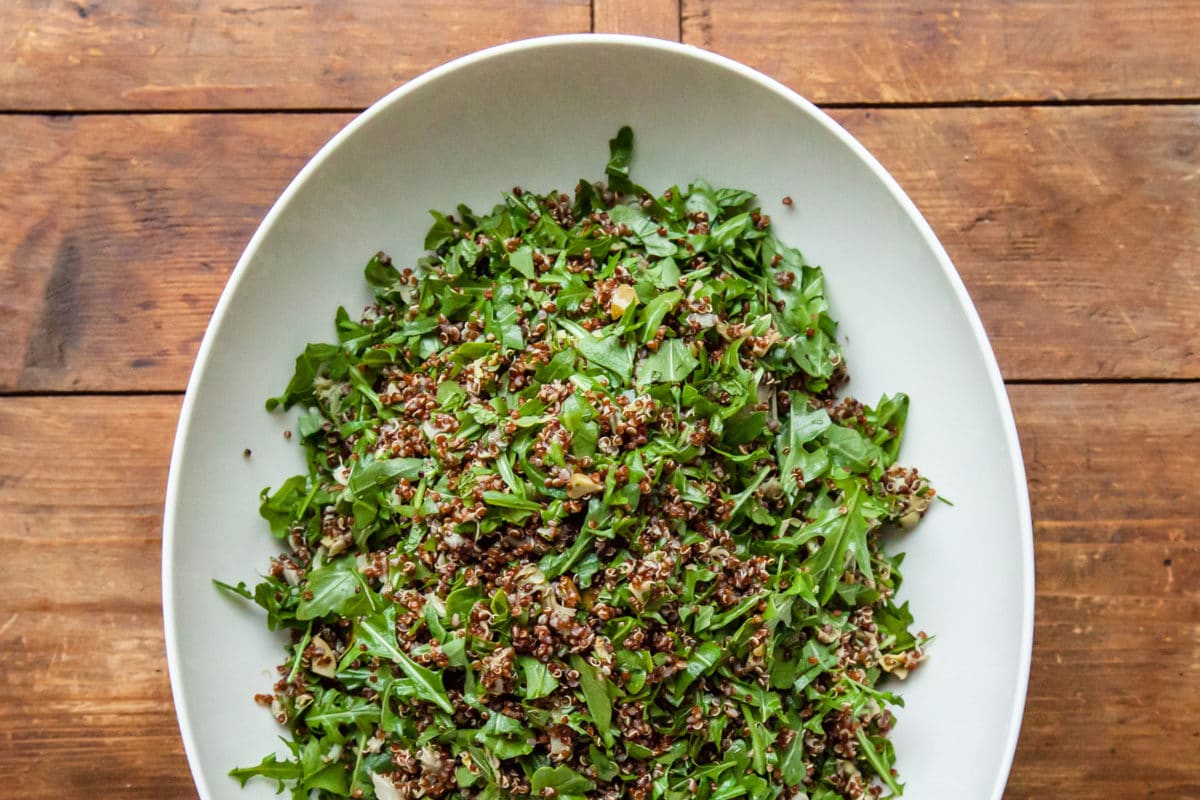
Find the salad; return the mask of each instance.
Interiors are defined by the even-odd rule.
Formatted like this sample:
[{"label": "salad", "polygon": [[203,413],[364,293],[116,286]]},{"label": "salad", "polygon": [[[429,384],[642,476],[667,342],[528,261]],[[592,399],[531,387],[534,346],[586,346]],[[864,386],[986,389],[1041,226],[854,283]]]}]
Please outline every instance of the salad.
[{"label": "salad", "polygon": [[885,677],[902,678],[922,660],[927,639],[897,599],[901,558],[880,549],[886,532],[918,523],[935,494],[918,471],[896,465],[909,399],[898,393],[869,406],[839,393],[848,377],[819,269],[776,238],[753,193],[695,182],[654,195],[630,180],[633,133],[623,127],[611,142],[605,183],[580,182],[572,194],[510,191],[491,212],[434,213],[422,259],[407,267],[376,254],[364,270],[376,300],[359,319],[338,309],[335,342],[308,345],[296,360],[294,377],[267,409],[294,407],[309,470],[263,492],[261,512],[284,549],[256,587],[218,585],[265,608],[267,626],[291,635],[277,684],[256,698],[287,728],[287,754],[232,770],[236,779],[270,778],[296,798],[646,800],[822,800],[900,795],[890,732],[899,700]]}]

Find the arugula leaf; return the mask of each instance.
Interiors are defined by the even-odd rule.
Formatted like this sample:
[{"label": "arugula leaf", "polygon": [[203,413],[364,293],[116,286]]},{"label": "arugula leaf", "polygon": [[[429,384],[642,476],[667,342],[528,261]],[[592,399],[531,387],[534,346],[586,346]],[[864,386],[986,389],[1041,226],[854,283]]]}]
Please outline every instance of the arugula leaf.
[{"label": "arugula leaf", "polygon": [[388,606],[384,611],[363,618],[354,624],[354,641],[361,645],[365,645],[367,654],[387,659],[395,664],[412,682],[416,696],[437,706],[448,713],[454,711],[446,696],[441,675],[418,664],[399,648],[396,639],[396,606]]},{"label": "arugula leaf", "polygon": [[509,258],[509,262],[513,269],[529,280],[536,280],[536,273],[532,257],[533,249],[528,246],[521,246],[514,251]]},{"label": "arugula leaf", "polygon": [[485,746],[490,753],[500,760],[510,759],[529,754],[533,751],[533,745],[530,740],[532,732],[516,720],[502,713],[492,713],[485,725],[476,736],[476,740]]},{"label": "arugula leaf", "polygon": [[429,468],[428,461],[420,458],[394,458],[390,459],[372,461],[366,464],[358,463],[351,470],[347,486],[351,493],[356,497],[364,497],[370,490],[383,487],[390,482],[400,478],[416,479]]},{"label": "arugula leaf", "polygon": [[697,679],[713,670],[719,662],[723,653],[722,647],[717,642],[705,642],[696,649],[686,663],[684,670],[677,679],[675,694],[676,698],[681,698],[683,694]]},{"label": "arugula leaf", "polygon": [[823,434],[823,442],[834,464],[859,473],[868,472],[872,466],[882,462],[885,458],[883,451],[867,437],[852,428],[831,425]]},{"label": "arugula leaf", "polygon": [[553,789],[556,797],[584,795],[594,790],[596,786],[594,782],[584,777],[569,767],[565,766],[552,767],[542,767],[536,770],[531,779],[531,785],[535,796],[546,796],[543,791],[548,788]]},{"label": "arugula leaf", "polygon": [[343,617],[354,617],[374,610],[376,602],[374,594],[359,572],[353,558],[344,556],[314,571],[308,576],[307,589],[298,606],[296,617],[300,620],[310,620],[333,614]]},{"label": "arugula leaf", "polygon": [[213,584],[230,595],[249,600],[253,600],[255,595],[248,589],[244,582],[239,582],[236,586],[214,579]]},{"label": "arugula leaf", "polygon": [[638,368],[637,384],[669,382],[673,383],[682,381],[700,364],[683,342],[677,339],[671,339],[663,342],[658,351],[648,356]]},{"label": "arugula leaf", "polygon": [[525,686],[524,697],[529,700],[541,698],[550,694],[558,687],[559,683],[550,672],[546,664],[530,656],[521,656],[519,660],[521,668],[524,674],[524,680]]},{"label": "arugula leaf", "polygon": [[400,277],[398,272],[392,264],[390,259],[384,253],[378,253],[370,259],[364,270],[364,276],[368,284],[376,291],[385,292],[393,291],[398,285]]},{"label": "arugula leaf", "polygon": [[379,721],[381,713],[381,707],[361,697],[346,694],[332,690],[327,690],[320,693],[315,702],[307,708],[304,714],[305,724],[311,728],[319,729],[332,736],[338,736],[343,726],[350,726],[364,732],[370,732]]},{"label": "arugula leaf", "polygon": [[319,372],[337,359],[340,350],[336,345],[326,344],[309,344],[295,360],[294,374],[283,394],[266,401],[266,409],[271,412],[281,405],[285,408],[290,408],[296,401],[313,396],[312,389]]},{"label": "arugula leaf", "polygon": [[243,768],[236,768],[227,773],[232,777],[236,778],[243,788],[251,777],[261,777],[276,780],[280,791],[284,788],[285,782],[299,780],[302,775],[300,764],[290,761],[279,761],[273,753],[263,759],[258,766]]},{"label": "arugula leaf", "polygon": [[613,372],[624,382],[628,382],[633,370],[633,355],[630,347],[622,343],[618,337],[612,334],[597,336],[568,319],[561,319],[558,324],[572,336],[571,345],[590,362]]},{"label": "arugula leaf", "polygon": [[539,563],[540,570],[545,577],[549,579],[557,578],[573,566],[583,555],[586,550],[593,545],[594,535],[589,531],[583,531],[575,540],[570,548],[558,554],[545,556]]},{"label": "arugula leaf", "polygon": [[592,666],[579,656],[572,656],[572,665],[580,674],[579,682],[591,719],[601,736],[607,741],[611,735],[612,703],[605,687],[605,681],[597,674]]},{"label": "arugula leaf", "polygon": [[297,506],[307,493],[307,480],[305,476],[295,476],[287,480],[273,494],[266,488],[261,493],[260,515],[269,522],[273,535],[278,538],[284,538],[290,531]]},{"label": "arugula leaf", "polygon": [[780,769],[783,782],[789,786],[799,786],[806,777],[805,754],[802,734],[796,732],[786,747],[780,760]]},{"label": "arugula leaf", "polygon": [[895,795],[901,794],[901,788],[891,773],[890,766],[890,760],[886,760],[867,734],[862,728],[857,728],[856,734],[861,750],[874,772]]},{"label": "arugula leaf", "polygon": [[539,503],[506,493],[491,491],[484,491],[481,498],[489,505],[496,507],[528,511],[539,511],[543,508]]},{"label": "arugula leaf", "polygon": [[609,178],[609,185],[614,191],[625,193],[632,191],[632,185],[629,179],[633,145],[633,130],[628,126],[623,126],[609,143],[610,149],[610,158],[604,172]]},{"label": "arugula leaf", "polygon": [[828,518],[822,531],[823,541],[819,550],[804,563],[820,587],[819,600],[824,605],[832,597],[845,568],[848,557],[856,562],[866,577],[872,578],[867,540],[868,521],[862,512],[865,496],[860,484],[849,481],[843,481],[838,484],[842,492],[841,505],[837,507],[836,513]]},{"label": "arugula leaf", "polygon": [[642,331],[641,336],[641,343],[646,344],[654,338],[657,330],[663,322],[667,315],[675,309],[683,298],[682,293],[676,290],[662,293],[657,295],[648,302],[640,314],[639,325]]},{"label": "arugula leaf", "polygon": [[833,423],[824,409],[808,410],[806,399],[801,393],[794,392],[789,394],[790,410],[786,426],[775,444],[783,489],[793,500],[797,497],[801,487],[797,474],[806,483],[820,478],[828,468],[830,460],[828,455],[822,448],[811,452],[805,447],[830,429]]}]

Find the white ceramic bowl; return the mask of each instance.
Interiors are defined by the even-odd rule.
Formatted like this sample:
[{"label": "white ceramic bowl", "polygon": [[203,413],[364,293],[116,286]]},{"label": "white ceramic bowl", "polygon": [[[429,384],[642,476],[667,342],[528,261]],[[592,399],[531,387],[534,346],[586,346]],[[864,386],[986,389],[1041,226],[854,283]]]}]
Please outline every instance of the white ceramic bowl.
[{"label": "white ceramic bowl", "polygon": [[894,736],[899,768],[912,798],[998,798],[1002,792],[1019,731],[1031,651],[1033,594],[1032,531],[1018,441],[1001,377],[981,324],[958,276],[927,223],[887,172],[845,131],[794,92],[747,67],[694,48],[642,38],[578,35],[517,42],[462,58],[408,83],[359,116],[316,155],[271,209],[234,270],[204,338],[184,402],[166,492],[163,563],[164,617],[172,687],[187,754],[201,798],[272,798],[273,786],[256,781],[242,791],[226,773],[278,748],[279,727],[250,697],[269,688],[282,651],[255,608],[214,591],[211,578],[252,583],[278,545],[257,515],[259,490],[303,469],[301,448],[281,435],[291,417],[264,412],[263,401],[287,384],[294,356],[307,342],[330,340],[335,307],[363,308],[368,298],[361,272],[370,255],[383,248],[402,264],[419,257],[430,208],[447,209],[461,201],[487,209],[511,186],[570,189],[580,177],[602,177],[609,137],[624,123],[636,131],[634,177],[653,191],[700,176],[713,183],[755,190],[782,237],[823,268],[851,370],[850,392],[867,400],[902,389],[913,401],[901,462],[918,465],[956,506],[939,506],[898,546],[908,551],[903,591],[921,628],[937,635],[930,659],[900,690],[907,702]]}]

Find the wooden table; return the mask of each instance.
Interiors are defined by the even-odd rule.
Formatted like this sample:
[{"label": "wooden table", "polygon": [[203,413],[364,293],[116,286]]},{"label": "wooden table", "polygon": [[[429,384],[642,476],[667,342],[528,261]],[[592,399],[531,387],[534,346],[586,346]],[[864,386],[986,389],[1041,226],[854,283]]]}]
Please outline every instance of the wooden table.
[{"label": "wooden table", "polygon": [[969,0],[941,6],[916,0],[517,0],[474,5],[458,0],[229,0],[223,3],[9,0],[0,16],[0,555],[0,795],[17,798],[194,798],[169,694],[161,626],[159,573],[162,494],[180,397],[211,310],[241,249],[270,203],[318,146],[372,100],[430,67],[483,46],[528,36],[594,30],[651,34],[711,48],[770,73],[826,108],[890,168],[941,236],[978,306],[1008,382],[1030,475],[1038,568],[1036,645],[1025,720],[1008,798],[1200,797],[1200,136],[1200,5],[1190,0]]}]

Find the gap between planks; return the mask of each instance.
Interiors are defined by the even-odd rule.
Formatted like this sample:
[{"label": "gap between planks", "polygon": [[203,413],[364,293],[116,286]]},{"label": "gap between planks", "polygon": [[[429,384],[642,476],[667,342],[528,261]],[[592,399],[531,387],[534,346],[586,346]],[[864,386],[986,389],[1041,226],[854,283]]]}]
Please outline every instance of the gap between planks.
[{"label": "gap between planks", "polygon": [[[1179,385],[1200,384],[1200,378],[1148,377],[1136,377],[1132,378],[1059,378],[1037,379],[1004,379],[1004,386],[1065,386],[1120,385],[1136,386],[1143,385]],[[99,398],[184,397],[185,390],[132,390],[56,390],[0,391],[0,400],[13,399],[56,398]]]},{"label": "gap between planks", "polygon": [[[971,99],[948,101],[840,101],[815,103],[819,108],[833,110],[911,110],[934,109],[1118,107],[1167,107],[1200,105],[1200,96],[1167,98],[1139,97],[1111,98],[1090,98],[999,100]],[[240,107],[198,106],[183,108],[130,109],[111,108],[74,110],[57,108],[17,109],[0,109],[0,117],[52,117],[214,115],[359,114],[367,110],[367,106],[261,107]]]}]

